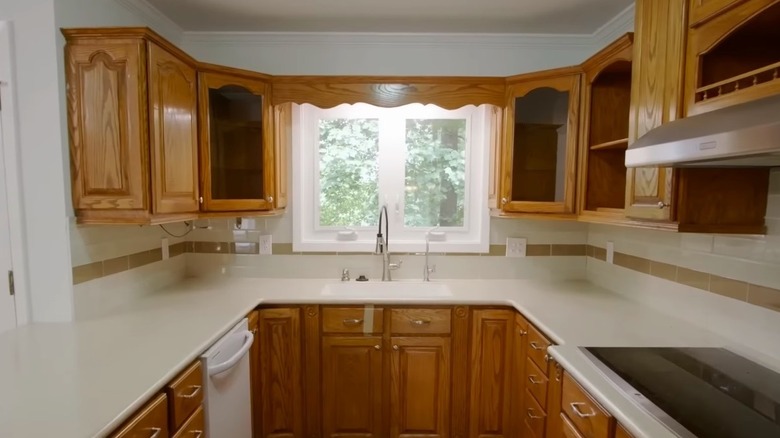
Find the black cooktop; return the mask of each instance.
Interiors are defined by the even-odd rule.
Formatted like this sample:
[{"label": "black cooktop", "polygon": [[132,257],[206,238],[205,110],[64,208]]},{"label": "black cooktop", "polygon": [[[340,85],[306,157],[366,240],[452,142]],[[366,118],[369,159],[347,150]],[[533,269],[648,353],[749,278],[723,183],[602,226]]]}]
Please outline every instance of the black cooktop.
[{"label": "black cooktop", "polygon": [[[676,427],[669,425],[681,436],[695,436],[705,438],[737,437],[756,438],[768,437],[780,438],[780,374],[725,349],[711,348],[632,348],[593,347],[584,349],[613,372],[605,372],[610,377],[619,376],[624,382],[616,382],[643,405],[649,400],[667,416],[679,423]],[[687,430],[680,433],[680,424]]]}]

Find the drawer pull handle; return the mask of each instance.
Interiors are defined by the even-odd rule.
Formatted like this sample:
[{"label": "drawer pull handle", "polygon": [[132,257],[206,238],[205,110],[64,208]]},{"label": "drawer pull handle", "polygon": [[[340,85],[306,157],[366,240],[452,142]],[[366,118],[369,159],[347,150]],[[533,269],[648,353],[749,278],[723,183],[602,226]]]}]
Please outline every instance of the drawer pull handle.
[{"label": "drawer pull handle", "polygon": [[573,402],[569,404],[576,415],[577,414],[578,416],[583,418],[592,417],[596,416],[596,412],[591,409],[591,413],[585,413],[580,410],[580,406],[585,406],[586,404],[587,403],[579,402]]},{"label": "drawer pull handle", "polygon": [[146,429],[153,432],[151,436],[148,438],[157,438],[159,437],[162,430],[162,428],[156,427]]},{"label": "drawer pull handle", "polygon": [[342,323],[346,326],[355,326],[363,323],[363,319],[344,319]]},{"label": "drawer pull handle", "polygon": [[195,397],[201,391],[202,387],[199,385],[188,386],[193,389],[192,390],[189,394],[179,394],[178,397],[183,398],[189,399]]},{"label": "drawer pull handle", "polygon": [[411,321],[411,323],[415,325],[420,326],[431,324],[431,320],[416,319]]},{"label": "drawer pull handle", "polygon": [[532,408],[528,408],[530,409],[527,409],[527,414],[529,418],[534,419],[539,419],[543,418],[542,416],[534,415],[534,411]]},{"label": "drawer pull handle", "polygon": [[535,350],[543,350],[544,348],[537,343],[532,341],[530,344],[531,348]]},{"label": "drawer pull handle", "polygon": [[524,336],[528,334],[529,333],[525,330],[520,330],[519,333],[520,336]]},{"label": "drawer pull handle", "polygon": [[201,438],[203,434],[203,431],[201,430],[193,430],[189,433],[195,435],[195,438]]},{"label": "drawer pull handle", "polygon": [[537,376],[533,375],[530,375],[528,378],[529,382],[532,384],[536,385],[544,383],[542,380],[537,380],[533,379]]}]

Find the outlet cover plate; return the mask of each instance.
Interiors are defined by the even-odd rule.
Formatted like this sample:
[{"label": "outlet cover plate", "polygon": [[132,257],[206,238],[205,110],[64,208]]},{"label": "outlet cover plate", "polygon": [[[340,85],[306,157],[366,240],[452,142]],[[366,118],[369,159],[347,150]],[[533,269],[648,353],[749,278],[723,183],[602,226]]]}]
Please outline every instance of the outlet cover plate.
[{"label": "outlet cover plate", "polygon": [[527,239],[525,238],[514,238],[508,237],[506,243],[506,257],[526,257]]},{"label": "outlet cover plate", "polygon": [[606,244],[606,261],[609,265],[614,263],[614,242],[610,241],[609,240]]},{"label": "outlet cover plate", "polygon": [[272,255],[272,235],[268,234],[269,235],[259,235],[259,255]]}]

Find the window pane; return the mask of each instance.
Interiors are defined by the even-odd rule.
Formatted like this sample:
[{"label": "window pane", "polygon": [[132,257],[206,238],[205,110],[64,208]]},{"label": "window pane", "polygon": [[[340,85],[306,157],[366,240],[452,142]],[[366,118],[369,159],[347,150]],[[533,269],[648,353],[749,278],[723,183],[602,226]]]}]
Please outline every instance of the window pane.
[{"label": "window pane", "polygon": [[378,220],[378,135],[379,123],[378,119],[328,119],[319,121],[320,216],[319,226],[374,226]]},{"label": "window pane", "polygon": [[441,226],[458,227],[464,225],[466,145],[466,119],[407,119],[406,124],[406,145],[407,151],[405,181],[405,225],[409,227],[422,227]]}]

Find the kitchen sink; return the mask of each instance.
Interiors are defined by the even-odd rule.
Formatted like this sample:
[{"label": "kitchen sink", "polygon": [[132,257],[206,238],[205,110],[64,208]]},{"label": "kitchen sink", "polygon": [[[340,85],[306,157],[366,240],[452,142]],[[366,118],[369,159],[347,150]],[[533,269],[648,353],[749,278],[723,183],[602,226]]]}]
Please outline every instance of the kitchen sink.
[{"label": "kitchen sink", "polygon": [[452,292],[447,285],[435,282],[411,281],[405,281],[401,280],[388,282],[374,281],[359,282],[355,281],[332,283],[326,285],[320,294],[324,296],[354,298],[427,298],[448,297],[452,297]]}]

